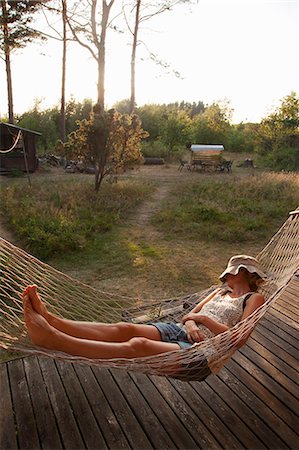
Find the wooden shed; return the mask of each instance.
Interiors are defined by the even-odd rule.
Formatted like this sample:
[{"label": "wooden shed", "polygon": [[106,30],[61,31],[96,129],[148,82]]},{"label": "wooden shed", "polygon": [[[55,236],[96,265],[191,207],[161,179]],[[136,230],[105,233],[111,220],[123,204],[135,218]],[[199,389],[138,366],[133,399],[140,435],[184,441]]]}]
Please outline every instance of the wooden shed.
[{"label": "wooden shed", "polygon": [[41,133],[14,125],[8,123],[0,122],[0,171],[3,173],[15,170],[34,172],[38,166],[38,160],[36,152],[36,137],[41,135]]}]

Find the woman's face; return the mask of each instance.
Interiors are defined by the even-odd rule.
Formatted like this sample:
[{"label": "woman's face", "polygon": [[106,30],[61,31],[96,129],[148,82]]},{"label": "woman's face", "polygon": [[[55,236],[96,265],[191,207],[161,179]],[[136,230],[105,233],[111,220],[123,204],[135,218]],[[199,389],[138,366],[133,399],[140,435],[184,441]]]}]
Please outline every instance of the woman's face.
[{"label": "woman's face", "polygon": [[233,285],[237,282],[244,281],[244,280],[248,281],[247,280],[246,268],[245,270],[241,268],[237,274],[235,275],[231,274],[227,274],[226,277],[226,281],[229,286],[229,287],[233,287]]}]

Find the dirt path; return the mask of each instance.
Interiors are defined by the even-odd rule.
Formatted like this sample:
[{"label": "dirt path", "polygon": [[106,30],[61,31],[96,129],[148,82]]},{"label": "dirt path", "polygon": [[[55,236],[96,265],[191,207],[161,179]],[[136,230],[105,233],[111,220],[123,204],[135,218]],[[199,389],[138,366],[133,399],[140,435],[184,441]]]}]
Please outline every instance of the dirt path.
[{"label": "dirt path", "polygon": [[192,173],[180,173],[175,166],[148,166],[146,167],[142,167],[138,173],[133,175],[134,178],[138,178],[150,181],[156,184],[157,188],[151,199],[142,204],[138,210],[134,212],[134,215],[129,219],[129,223],[141,228],[145,227],[151,227],[150,222],[153,215],[159,211],[162,206],[163,201],[166,199],[171,190],[177,183],[181,183],[189,174],[192,178]]},{"label": "dirt path", "polygon": [[151,218],[155,213],[159,211],[162,201],[166,198],[168,194],[170,189],[170,185],[163,185],[158,187],[155,193],[151,199],[143,204],[134,214],[134,216],[130,218],[130,222],[135,224],[135,226],[140,227],[148,226]]}]

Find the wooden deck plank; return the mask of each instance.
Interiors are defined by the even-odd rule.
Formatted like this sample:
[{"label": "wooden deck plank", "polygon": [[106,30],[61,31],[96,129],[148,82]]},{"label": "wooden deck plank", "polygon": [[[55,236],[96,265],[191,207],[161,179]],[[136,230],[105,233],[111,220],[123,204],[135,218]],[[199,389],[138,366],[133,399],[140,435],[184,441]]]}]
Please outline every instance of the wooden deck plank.
[{"label": "wooden deck plank", "polygon": [[[256,332],[253,339],[250,339],[247,344],[250,349],[251,349],[263,358],[271,363],[272,365],[283,373],[283,376],[287,377],[292,381],[288,383],[289,390],[291,389],[292,393],[298,398],[298,386],[298,372],[296,369],[298,366],[298,362],[279,347],[274,344],[270,342],[263,336]],[[270,352],[269,346],[272,350]],[[294,364],[294,367],[291,365]],[[289,361],[291,364],[290,366]]]},{"label": "wooden deck plank", "polygon": [[177,448],[182,448],[191,449],[197,447],[197,443],[183,425],[175,413],[173,407],[172,409],[160,394],[152,379],[147,378],[138,373],[131,373],[132,377],[141,389],[143,394],[154,411],[163,426],[169,433]]},{"label": "wooden deck plank", "polygon": [[[265,318],[269,320],[273,325],[272,326],[276,327],[279,329],[283,330],[287,335],[291,336],[292,339],[297,341],[297,346],[299,342],[299,334],[298,330],[293,327],[291,323],[287,323],[284,319],[283,316],[279,317],[278,314],[275,314],[275,311],[271,310],[271,312],[267,314],[266,314]],[[278,313],[277,310],[276,313]]]},{"label": "wooden deck plank", "polygon": [[116,417],[132,448],[139,442],[140,449],[151,449],[152,446],[148,438],[140,425],[137,417],[133,413],[126,401],[121,391],[113,379],[110,372],[108,370],[104,370],[98,367],[93,367],[92,369],[102,389],[105,393],[106,398],[114,412]]},{"label": "wooden deck plank", "polygon": [[128,441],[119,423],[118,422],[112,409],[107,401],[105,396],[90,366],[78,365],[73,366],[83,388],[93,412],[100,427],[106,442],[107,442],[109,447],[121,449],[125,449],[130,448]]},{"label": "wooden deck plank", "polygon": [[297,320],[299,316],[299,315],[296,303],[296,298],[294,294],[288,293],[289,297],[293,297],[293,302],[292,302],[289,300],[284,299],[279,302],[277,302],[277,305],[283,310],[287,311],[296,317]]},{"label": "wooden deck plank", "polygon": [[16,429],[14,421],[14,414],[12,401],[8,375],[7,370],[7,365],[1,363],[0,368],[0,376],[1,396],[0,419],[0,448],[10,450],[16,449],[18,447],[17,440]]},{"label": "wooden deck plank", "polygon": [[[172,379],[170,381],[175,388],[197,417],[200,423],[204,425],[211,435],[215,438],[217,442],[222,448],[233,449],[241,449],[241,444],[240,442],[231,431],[215,413],[208,403],[196,392],[193,386],[189,383],[180,382],[180,381]],[[196,426],[195,428],[198,433],[200,437],[202,432],[200,427]],[[208,446],[204,446],[204,448],[209,448]]]},{"label": "wooden deck plank", "polygon": [[54,360],[49,358],[39,357],[39,364],[42,371],[43,377],[56,419],[62,441],[66,449],[75,449],[77,448],[84,449],[85,447],[82,437],[72,410],[71,405],[67,396]]},{"label": "wooden deck plank", "polygon": [[264,321],[263,322],[258,328],[258,333],[265,337],[272,343],[276,345],[280,348],[290,356],[292,357],[292,361],[295,361],[296,365],[294,365],[290,361],[290,359],[288,362],[292,367],[296,368],[297,365],[298,367],[299,353],[299,349],[294,346],[284,339],[283,338],[284,336],[276,329],[274,334],[272,327],[270,330],[266,325]]},{"label": "wooden deck plank", "polygon": [[[207,378],[207,382],[202,385],[196,384],[194,386],[199,395],[203,397],[205,401],[209,403],[214,411],[218,416],[230,429],[241,442],[241,448],[257,448],[261,449],[265,447],[260,439],[252,433],[248,425],[243,422],[235,412],[235,402],[234,400],[229,408],[222,397],[221,392],[214,389],[214,380],[208,382]],[[210,376],[211,380],[213,378],[217,379],[217,377]],[[222,388],[219,385],[218,389]]]},{"label": "wooden deck plank", "polygon": [[[133,378],[126,372],[119,370],[113,370],[112,373],[113,377],[116,381],[119,387],[135,415],[138,416],[139,422],[151,443],[154,448],[161,447],[167,449],[172,449],[176,447],[173,441],[157,417],[155,410],[154,411],[146,400],[140,387],[140,384],[136,384]],[[146,376],[141,375],[146,378],[145,382],[150,383]],[[152,433],[154,429],[156,433]]]},{"label": "wooden deck plank", "polygon": [[[219,443],[208,429],[202,422],[194,412],[180,392],[180,386],[185,383],[177,381],[173,384],[171,384],[170,380],[164,377],[152,376],[151,378],[153,385],[159,392],[160,396],[164,398],[171,412],[173,412],[179,421],[179,423],[183,424],[184,428],[196,443],[196,447],[198,446],[206,448],[217,449],[219,448]],[[179,429],[176,424],[173,433],[178,434]],[[179,448],[182,447],[178,441]],[[148,399],[152,399],[151,395]]]},{"label": "wooden deck plank", "polygon": [[281,325],[281,321],[284,324],[288,325],[289,329],[289,333],[297,339],[298,339],[299,325],[293,318],[289,317],[281,312],[282,311],[274,308],[274,306],[271,310],[271,316],[273,316],[279,320],[279,324]]},{"label": "wooden deck plank", "polygon": [[298,349],[299,345],[299,340],[295,337],[298,336],[298,332],[295,336],[289,333],[289,327],[281,325],[281,323],[272,316],[268,315],[266,317],[262,319],[262,325],[268,329],[270,331],[275,331],[276,334],[284,341],[288,343],[294,347]]},{"label": "wooden deck plank", "polygon": [[[225,377],[225,371],[223,371],[220,377],[210,377],[208,383],[234,411],[238,416],[238,418],[244,422],[250,429],[253,434],[261,441],[264,448],[279,449],[286,447],[279,438],[266,424],[263,418],[259,417],[253,409],[256,404],[253,399],[253,404],[249,404],[245,401],[243,393],[240,396],[240,391],[235,389],[231,389],[231,380],[226,378]],[[242,441],[243,435],[243,430],[237,425],[238,432],[242,435],[238,438]],[[255,443],[250,441],[250,447],[255,448]],[[258,444],[256,448],[262,448]],[[245,445],[248,449],[248,444]]]},{"label": "wooden deck plank", "polygon": [[84,441],[87,448],[97,448],[104,449],[108,448],[104,438],[91,409],[81,385],[72,365],[58,360],[56,363],[61,379],[70,402],[79,428]]},{"label": "wooden deck plank", "polygon": [[31,450],[37,448],[41,448],[38,436],[37,429],[29,391],[23,365],[23,360],[19,359],[8,363],[8,368],[11,386],[11,389],[14,406],[17,430],[18,444],[21,449],[26,449]]},{"label": "wooden deck plank", "polygon": [[[252,376],[251,382],[254,386],[256,394],[259,397],[265,393],[262,388],[266,388],[270,392],[276,397],[279,407],[277,412],[296,433],[298,426],[298,416],[296,411],[292,407],[292,396],[285,391],[282,386],[266,373],[258,367],[244,355],[239,352],[233,356],[232,361],[235,361]],[[267,396],[264,403],[268,402]],[[268,401],[271,401],[270,396]],[[258,383],[254,383],[255,380]]]},{"label": "wooden deck plank", "polygon": [[[286,404],[292,402],[291,406],[295,411],[299,411],[299,402],[296,398],[298,395],[298,386],[293,382],[288,377],[284,375],[283,370],[280,370],[272,364],[272,362],[266,360],[262,354],[257,354],[248,344],[239,350],[244,355],[250,360],[254,362],[263,372],[269,374],[273,379],[277,385],[277,392],[279,389],[280,394],[285,400]],[[273,355],[274,360],[275,355]]]},{"label": "wooden deck plank", "polygon": [[54,445],[54,449],[62,449],[63,447],[60,438],[55,418],[42,376],[37,358],[31,358],[30,362],[26,358],[23,360],[26,377],[34,412],[41,448],[52,450]]},{"label": "wooden deck plank", "polygon": [[[298,434],[293,431],[288,425],[289,415],[284,412],[284,407],[276,397],[256,380],[255,378],[242,367],[232,360],[227,364],[227,368],[220,372],[219,377],[235,392],[252,408],[254,408],[255,413],[261,417],[273,432],[278,435],[278,449],[282,439],[287,447],[288,448],[296,448],[295,444],[298,442]],[[284,448],[283,444],[280,448]]]},{"label": "wooden deck plank", "polygon": [[[279,358],[279,367],[283,368],[281,367],[281,360],[284,364],[283,369],[285,374],[290,378],[296,383],[299,384],[298,369],[298,358],[293,356],[290,353],[287,345],[282,343],[276,335],[268,332],[259,327],[254,333],[253,337],[254,338],[247,342],[253,342],[253,346],[255,346],[254,341],[261,345],[269,352],[269,356],[272,362]],[[294,351],[294,354],[299,356],[299,350],[293,347]],[[275,358],[272,358],[274,354]],[[257,350],[259,348],[255,347]],[[292,347],[291,350],[292,353]]]},{"label": "wooden deck plank", "polygon": [[[280,306],[279,304],[274,304],[272,307],[273,310],[278,312],[285,316],[290,320],[294,320],[296,323],[298,320],[298,312],[295,307],[284,305],[281,302]],[[293,312],[292,310],[293,308]]]}]

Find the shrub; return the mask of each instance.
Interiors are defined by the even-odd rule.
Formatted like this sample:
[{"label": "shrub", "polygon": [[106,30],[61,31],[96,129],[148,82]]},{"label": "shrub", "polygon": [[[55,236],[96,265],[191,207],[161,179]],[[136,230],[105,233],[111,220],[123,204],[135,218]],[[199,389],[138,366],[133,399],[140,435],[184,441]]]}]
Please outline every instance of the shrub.
[{"label": "shrub", "polygon": [[29,250],[39,258],[46,259],[56,254],[66,253],[86,246],[96,235],[105,233],[111,230],[116,226],[147,196],[150,191],[149,185],[126,181],[111,185],[107,183],[103,186],[101,196],[90,190],[90,178],[77,177],[77,178],[41,181],[35,180],[32,189],[25,188],[23,183],[16,182],[2,191],[2,206],[11,227]]}]

